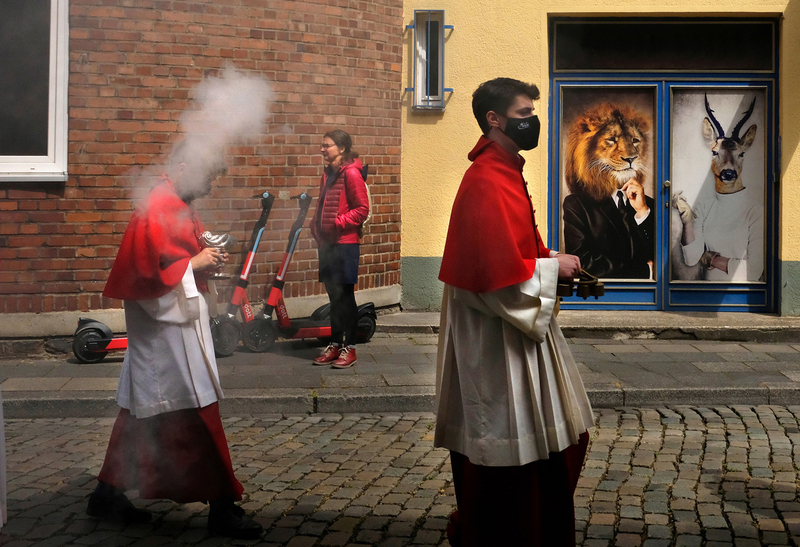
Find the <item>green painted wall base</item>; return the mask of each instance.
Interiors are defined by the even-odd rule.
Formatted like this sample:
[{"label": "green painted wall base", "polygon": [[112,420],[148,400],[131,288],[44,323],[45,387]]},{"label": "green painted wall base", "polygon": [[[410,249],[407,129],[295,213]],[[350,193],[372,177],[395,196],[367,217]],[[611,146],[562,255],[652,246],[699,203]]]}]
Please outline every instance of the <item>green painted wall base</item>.
[{"label": "green painted wall base", "polygon": [[402,288],[401,305],[403,309],[414,310],[433,310],[437,311],[440,309],[443,290],[443,283],[438,280],[438,276],[442,261],[442,257],[401,257],[401,272]]},{"label": "green painted wall base", "polygon": [[780,314],[782,316],[800,316],[800,262],[796,261],[782,261],[780,264],[780,287],[778,291]]}]

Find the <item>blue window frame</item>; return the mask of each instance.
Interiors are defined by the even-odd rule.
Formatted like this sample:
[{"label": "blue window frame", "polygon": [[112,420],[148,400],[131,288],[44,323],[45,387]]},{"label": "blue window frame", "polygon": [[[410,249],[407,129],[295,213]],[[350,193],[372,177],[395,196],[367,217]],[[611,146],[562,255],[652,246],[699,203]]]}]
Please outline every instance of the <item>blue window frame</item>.
[{"label": "blue window frame", "polygon": [[[688,311],[775,311],[778,274],[776,262],[778,155],[777,90],[777,25],[774,20],[674,19],[558,19],[551,20],[550,83],[551,101],[549,193],[549,246],[563,252],[576,252],[577,230],[571,205],[564,200],[582,187],[573,175],[577,167],[566,164],[580,154],[584,162],[589,154],[577,144],[580,131],[576,124],[593,113],[594,105],[623,103],[630,118],[641,112],[647,120],[643,134],[648,138],[649,156],[633,179],[642,175],[645,196],[652,199],[654,226],[651,273],[641,270],[603,278],[607,294],[599,299],[564,298],[565,309],[630,309]],[[713,151],[704,143],[701,124],[709,115],[702,101],[710,100],[711,116],[726,120],[718,126],[728,133],[739,123],[742,136],[751,125],[756,136],[743,164],[750,195],[762,200],[761,219],[750,223],[763,243],[747,247],[746,255],[729,258],[727,277],[718,268],[713,272],[698,263],[693,274],[678,270],[692,260],[682,244],[683,227],[675,204],[687,189],[698,192],[692,203],[694,213],[707,211],[717,183],[711,165]],[[753,54],[743,55],[738,66],[735,54],[711,59],[662,42],[665,36],[695,34],[702,42],[711,31],[715,36],[730,35],[716,31],[726,25],[748,28],[757,39]],[[651,54],[640,70],[630,61],[643,56],[599,49],[578,54],[582,43],[597,43],[592,35],[620,31],[626,24],[651,38],[642,48]],[[713,258],[715,243],[710,229],[704,233],[705,256]],[[582,262],[599,269],[587,254]],[[604,247],[600,239],[593,242],[596,250]],[[707,226],[714,226],[710,216],[703,216]],[[745,111],[752,101],[755,105],[750,114]],[[731,233],[742,229],[734,223]]]},{"label": "blue window frame", "polygon": [[413,30],[413,86],[405,90],[412,93],[412,108],[419,109],[443,110],[445,106],[445,94],[454,90],[444,86],[445,30],[453,29],[453,25],[444,25],[444,10],[414,10],[414,22],[405,28]]}]

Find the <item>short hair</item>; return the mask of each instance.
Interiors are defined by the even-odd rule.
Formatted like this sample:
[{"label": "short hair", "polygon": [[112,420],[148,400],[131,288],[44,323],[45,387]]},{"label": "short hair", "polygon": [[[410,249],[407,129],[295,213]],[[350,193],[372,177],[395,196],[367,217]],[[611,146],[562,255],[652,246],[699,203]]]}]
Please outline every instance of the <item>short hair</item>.
[{"label": "short hair", "polygon": [[342,152],[342,159],[349,161],[358,158],[359,154],[352,150],[352,138],[348,133],[340,129],[337,129],[326,132],[322,138],[330,138],[334,143]]},{"label": "short hair", "polygon": [[530,84],[511,78],[497,78],[483,83],[479,86],[473,94],[472,106],[474,115],[484,135],[489,134],[490,126],[486,118],[488,112],[493,111],[504,116],[519,95],[527,95],[532,101],[540,98],[539,88],[534,84]]}]

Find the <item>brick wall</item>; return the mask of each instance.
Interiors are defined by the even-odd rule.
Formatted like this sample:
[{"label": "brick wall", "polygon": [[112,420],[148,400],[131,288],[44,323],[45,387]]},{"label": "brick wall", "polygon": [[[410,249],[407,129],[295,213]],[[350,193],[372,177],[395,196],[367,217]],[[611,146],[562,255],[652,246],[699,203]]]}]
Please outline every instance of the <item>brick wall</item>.
[{"label": "brick wall", "polygon": [[[147,192],[135,171],[163,161],[177,135],[179,114],[189,105],[189,92],[204,76],[217,75],[227,62],[242,70],[259,72],[271,82],[276,98],[268,131],[256,142],[229,149],[229,170],[209,196],[195,203],[208,230],[229,232],[246,240],[259,215],[260,203],[251,197],[265,189],[292,195],[308,188],[315,197],[322,168],[319,146],[324,132],[337,127],[350,132],[363,161],[371,165],[369,181],[373,203],[371,225],[363,240],[359,289],[399,284],[400,260],[400,118],[402,43],[402,0],[216,0],[212,1],[70,0],[69,141],[69,180],[65,183],[0,182],[0,313],[88,310],[116,307],[121,303],[100,296],[136,199]],[[280,263],[297,206],[293,200],[276,200],[251,280],[250,298],[259,298]],[[303,230],[285,290],[287,297],[319,294],[325,291],[317,281],[317,252],[309,230]]]}]

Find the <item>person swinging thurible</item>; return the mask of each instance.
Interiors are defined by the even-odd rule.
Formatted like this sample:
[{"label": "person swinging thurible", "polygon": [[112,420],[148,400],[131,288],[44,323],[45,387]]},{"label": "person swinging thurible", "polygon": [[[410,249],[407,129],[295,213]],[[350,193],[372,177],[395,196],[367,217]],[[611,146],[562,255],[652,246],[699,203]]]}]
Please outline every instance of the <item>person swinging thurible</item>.
[{"label": "person swinging thurible", "polygon": [[263,529],[234,502],[242,499],[243,487],[235,477],[217,403],[222,397],[205,299],[208,271],[227,262],[227,253],[201,245],[202,225],[190,203],[210,193],[212,182],[226,170],[223,153],[199,154],[194,151],[201,146],[182,142],[172,154],[169,171],[132,216],[104,291],[104,296],[123,300],[129,341],[122,368],[116,399],[121,408],[116,420],[95,491],[89,497],[87,515],[128,524],[150,521],[150,513],[131,504],[124,491],[137,489],[143,499],[170,499],[179,503],[209,502],[208,531],[213,534],[245,539],[260,539]]}]

